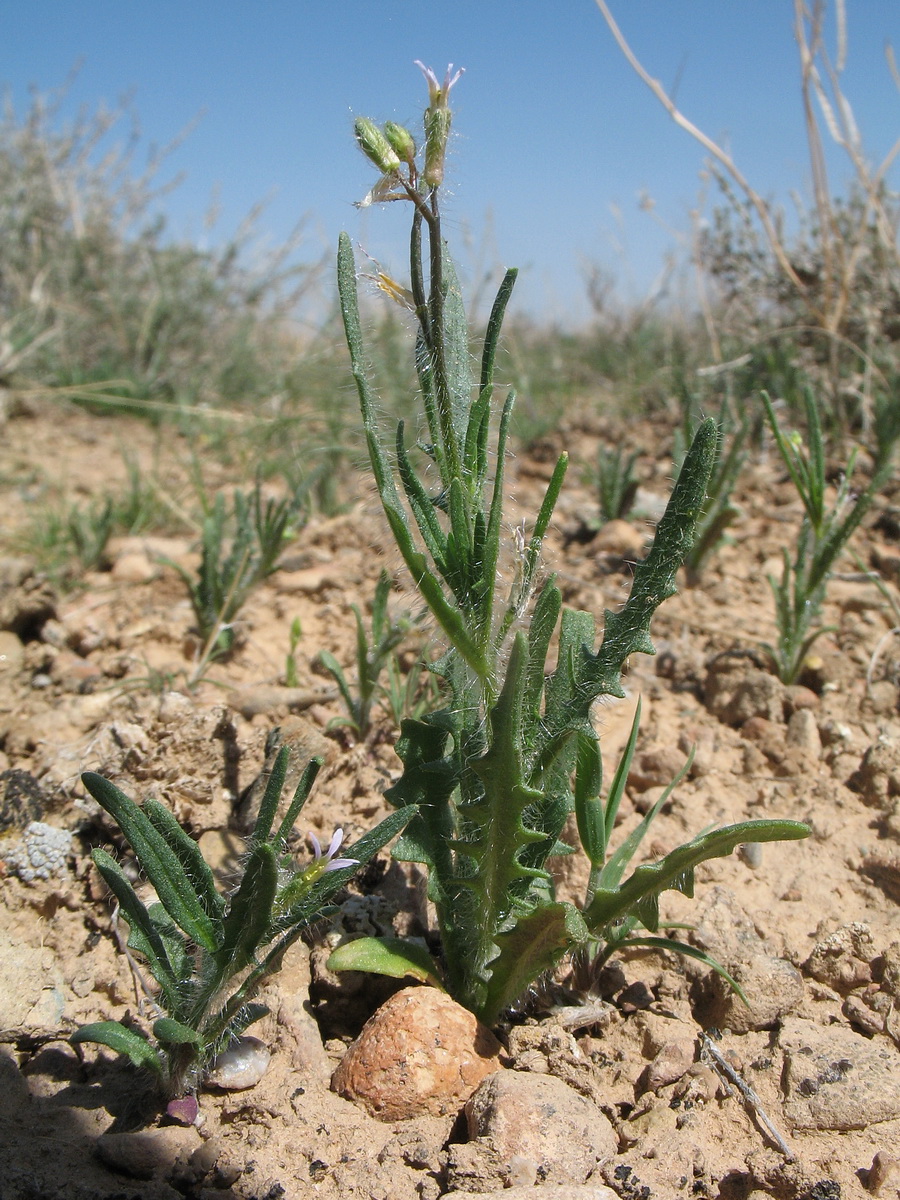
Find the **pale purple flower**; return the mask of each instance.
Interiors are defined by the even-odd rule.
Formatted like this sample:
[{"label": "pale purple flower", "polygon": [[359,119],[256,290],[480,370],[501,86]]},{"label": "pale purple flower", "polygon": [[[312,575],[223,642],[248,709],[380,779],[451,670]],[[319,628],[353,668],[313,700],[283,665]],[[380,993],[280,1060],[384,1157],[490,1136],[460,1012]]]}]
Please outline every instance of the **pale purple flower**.
[{"label": "pale purple flower", "polygon": [[419,60],[414,60],[414,65],[418,66],[424,75],[429,87],[430,104],[434,108],[446,107],[449,93],[464,72],[465,68],[458,69],[455,74],[451,76],[453,69],[453,64],[449,64],[442,86],[439,82],[433,70],[427,67]]},{"label": "pale purple flower", "polygon": [[[337,828],[334,833],[328,848],[324,855],[325,863],[324,872],[337,870],[347,867],[358,865],[358,860],[350,858],[335,857],[343,841],[344,834],[343,829]],[[314,865],[320,863],[323,858],[323,853],[321,845],[316,835],[311,830],[308,835],[313,848],[314,856]]]}]

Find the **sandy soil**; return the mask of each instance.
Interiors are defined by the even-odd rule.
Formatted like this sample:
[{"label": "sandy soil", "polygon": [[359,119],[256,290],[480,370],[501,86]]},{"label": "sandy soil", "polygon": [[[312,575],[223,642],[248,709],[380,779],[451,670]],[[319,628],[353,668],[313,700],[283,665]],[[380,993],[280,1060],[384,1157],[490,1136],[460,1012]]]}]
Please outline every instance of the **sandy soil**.
[{"label": "sandy soil", "polygon": [[[625,740],[637,695],[644,697],[643,729],[618,832],[624,837],[696,745],[694,767],[654,826],[644,851],[655,857],[711,824],[770,815],[809,821],[814,834],[805,842],[751,849],[698,870],[695,900],[667,893],[664,916],[696,926],[689,939],[716,955],[742,982],[752,1002],[748,1011],[701,964],[678,956],[633,952],[603,975],[595,998],[548,992],[499,1033],[512,1070],[557,1077],[613,1125],[615,1149],[573,1147],[506,1158],[453,1113],[381,1123],[329,1089],[330,1077],[353,1037],[394,986],[338,980],[323,969],[327,946],[348,929],[410,927],[416,880],[380,858],[337,924],[294,953],[267,996],[273,1015],[254,1030],[274,1051],[268,1072],[250,1091],[203,1093],[199,1128],[166,1124],[145,1084],[129,1065],[91,1047],[77,1055],[66,1036],[83,1022],[139,1013],[140,999],[88,851],[116,835],[79,785],[81,770],[101,770],[136,798],[156,794],[188,826],[225,880],[240,849],[240,799],[262,768],[267,734],[277,725],[300,758],[323,753],[327,762],[305,814],[306,826],[326,840],[338,824],[355,836],[388,811],[380,793],[397,773],[393,723],[384,710],[364,744],[327,727],[341,709],[316,658],[324,648],[352,667],[352,602],[367,606],[383,563],[396,572],[398,610],[414,603],[376,506],[361,484],[346,514],[311,520],[240,616],[238,650],[188,690],[196,646],[183,587],[158,554],[191,562],[191,537],[118,542],[108,565],[62,596],[32,572],[13,542],[52,488],[78,498],[115,489],[124,479],[123,446],[150,470],[160,450],[155,434],[141,423],[55,410],[10,419],[0,454],[0,767],[3,873],[0,896],[0,1191],[6,1200],[45,1197],[360,1197],[431,1200],[450,1191],[498,1192],[515,1184],[609,1186],[621,1197],[828,1197],[900,1194],[900,721],[900,644],[891,607],[848,556],[831,585],[825,617],[834,630],[819,642],[800,686],[786,689],[768,672],[760,644],[774,640],[773,604],[766,580],[800,528],[800,506],[773,459],[751,462],[740,485],[743,516],[702,579],[662,607],[654,631],[659,654],[632,661],[625,699],[597,711],[609,771]],[[622,600],[649,525],[641,515],[589,538],[582,525],[597,509],[575,466],[546,549],[570,605],[600,614]],[[895,594],[900,577],[900,515],[889,495],[868,518],[853,547]],[[48,878],[22,879],[22,829],[34,819],[73,834],[60,869]],[[643,450],[644,512],[667,494],[669,435],[659,427],[631,424],[625,438]],[[511,462],[514,491],[523,512],[532,512],[550,465],[539,452]],[[564,437],[576,460],[593,462],[598,441],[623,431],[595,419],[573,424]],[[291,621],[300,617],[296,691],[281,692]],[[585,885],[586,864],[574,857],[563,861],[559,889],[574,899]],[[177,478],[177,438],[161,459]]]}]

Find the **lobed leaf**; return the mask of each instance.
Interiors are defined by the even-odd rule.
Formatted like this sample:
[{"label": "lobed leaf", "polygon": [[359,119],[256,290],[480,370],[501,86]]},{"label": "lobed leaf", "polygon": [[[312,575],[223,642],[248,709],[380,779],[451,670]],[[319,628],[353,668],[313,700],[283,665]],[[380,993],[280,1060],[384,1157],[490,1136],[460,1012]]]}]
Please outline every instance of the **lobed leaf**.
[{"label": "lobed leaf", "polygon": [[726,856],[742,843],[802,839],[810,835],[810,828],[803,823],[785,820],[755,820],[740,823],[702,834],[676,849],[655,864],[639,866],[625,882],[616,888],[599,888],[583,914],[589,929],[595,933],[633,913],[652,931],[658,926],[658,917],[654,921],[654,908],[658,914],[658,897],[663,890],[674,889],[692,895],[691,875],[695,867],[708,859]]}]

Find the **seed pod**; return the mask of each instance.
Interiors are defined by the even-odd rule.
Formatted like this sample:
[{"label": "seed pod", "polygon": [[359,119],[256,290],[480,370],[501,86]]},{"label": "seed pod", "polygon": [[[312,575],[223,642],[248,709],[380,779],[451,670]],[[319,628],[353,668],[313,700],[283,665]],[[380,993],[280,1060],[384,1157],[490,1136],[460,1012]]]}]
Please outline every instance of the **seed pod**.
[{"label": "seed pod", "polygon": [[423,176],[425,182],[430,188],[438,187],[443,182],[445,157],[452,117],[450,109],[446,107],[431,107],[425,112],[424,123],[426,136],[425,151],[425,165]]},{"label": "seed pod", "polygon": [[391,174],[398,170],[400,163],[400,159],[385,135],[374,122],[367,118],[360,117],[354,123],[354,132],[358,143],[363,152],[376,166],[383,174]]}]

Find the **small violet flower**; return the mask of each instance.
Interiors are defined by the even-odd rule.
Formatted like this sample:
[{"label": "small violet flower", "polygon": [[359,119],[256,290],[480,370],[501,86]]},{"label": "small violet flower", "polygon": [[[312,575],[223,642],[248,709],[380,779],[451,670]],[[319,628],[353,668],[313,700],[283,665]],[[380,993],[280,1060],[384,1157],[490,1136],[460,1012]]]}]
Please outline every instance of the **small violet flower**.
[{"label": "small violet flower", "polygon": [[442,86],[439,82],[433,70],[425,66],[421,60],[414,60],[414,65],[418,66],[424,75],[428,84],[431,108],[446,108],[450,90],[458,81],[466,68],[459,68],[451,78],[453,64],[449,64]]},{"label": "small violet flower", "polygon": [[[337,828],[324,855],[325,863],[323,873],[358,865],[358,860],[351,858],[335,857],[343,841],[344,834],[342,828]],[[311,830],[308,835],[313,848],[314,860],[313,867],[321,863],[323,858],[323,853],[321,845],[316,835]]]}]

